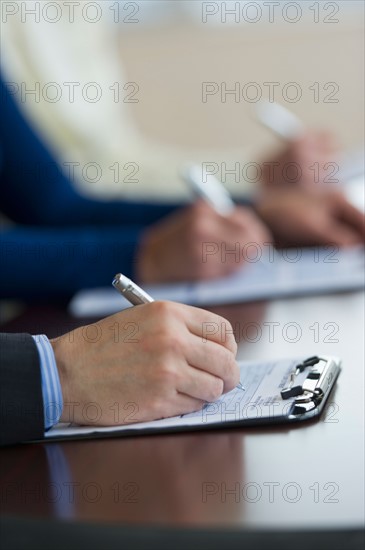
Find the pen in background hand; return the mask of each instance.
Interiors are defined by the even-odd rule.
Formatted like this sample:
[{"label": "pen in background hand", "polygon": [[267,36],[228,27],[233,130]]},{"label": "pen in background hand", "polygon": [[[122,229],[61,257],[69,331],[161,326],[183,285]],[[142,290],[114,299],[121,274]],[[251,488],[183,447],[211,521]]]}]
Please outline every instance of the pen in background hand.
[{"label": "pen in background hand", "polygon": [[201,167],[197,165],[189,165],[182,170],[181,175],[184,180],[195,195],[203,199],[219,214],[223,216],[228,216],[233,212],[235,205],[228,191],[216,177],[212,175],[209,175],[209,181],[204,182],[203,180]]},{"label": "pen in background hand", "polygon": [[280,104],[266,100],[261,100],[256,105],[256,115],[258,120],[266,127],[283,139],[289,141],[298,138],[305,133],[305,127],[302,121],[294,114]]},{"label": "pen in background hand", "polygon": [[[123,274],[119,273],[113,278],[112,284],[116,290],[118,290],[133,306],[151,303],[155,300],[141,288]],[[245,391],[245,389],[240,381],[236,388]]]},{"label": "pen in background hand", "polygon": [[[281,138],[287,141],[298,139],[305,134],[306,130],[305,124],[293,113],[281,105],[275,102],[270,102],[267,100],[262,100],[255,105],[255,114],[260,123]],[[362,150],[350,155],[348,154],[340,156],[341,166],[337,174],[338,179],[345,182],[353,178],[364,174],[364,156]]]}]

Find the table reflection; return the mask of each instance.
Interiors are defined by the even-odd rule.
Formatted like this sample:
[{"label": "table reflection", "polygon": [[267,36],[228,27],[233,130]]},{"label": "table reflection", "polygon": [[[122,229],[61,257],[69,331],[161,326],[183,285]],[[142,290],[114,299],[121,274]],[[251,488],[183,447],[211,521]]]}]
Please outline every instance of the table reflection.
[{"label": "table reflection", "polygon": [[3,512],[11,513],[16,510],[18,514],[50,516],[60,519],[133,523],[137,522],[170,525],[219,525],[239,523],[244,513],[244,502],[239,493],[244,483],[243,439],[232,433],[212,432],[202,433],[99,440],[46,444],[23,449],[29,457],[28,461],[29,467],[24,476],[11,468],[11,450],[4,451],[2,459],[6,461],[1,489]]}]

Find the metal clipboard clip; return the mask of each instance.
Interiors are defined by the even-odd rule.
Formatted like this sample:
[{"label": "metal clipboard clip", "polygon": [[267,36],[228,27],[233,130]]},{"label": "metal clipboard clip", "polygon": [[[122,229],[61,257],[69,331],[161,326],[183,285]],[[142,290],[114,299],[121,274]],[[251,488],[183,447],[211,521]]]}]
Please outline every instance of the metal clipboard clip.
[{"label": "metal clipboard clip", "polygon": [[[332,388],[340,370],[340,362],[332,357],[323,357],[313,356],[296,365],[289,377],[289,385],[281,391],[281,396],[283,400],[296,397],[292,414],[296,415],[305,413],[319,406],[321,402],[325,399]],[[307,376],[301,385],[294,385],[298,375],[309,368]]]}]

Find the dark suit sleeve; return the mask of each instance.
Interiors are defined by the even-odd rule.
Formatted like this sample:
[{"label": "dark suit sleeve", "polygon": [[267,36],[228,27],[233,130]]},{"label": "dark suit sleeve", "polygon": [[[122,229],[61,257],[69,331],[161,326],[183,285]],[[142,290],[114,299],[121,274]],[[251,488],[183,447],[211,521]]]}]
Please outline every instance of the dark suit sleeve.
[{"label": "dark suit sleeve", "polygon": [[1,399],[0,418],[1,432],[0,445],[8,445],[34,439],[41,439],[44,435],[44,421],[40,363],[36,345],[31,336],[27,334],[0,334],[0,395]]}]

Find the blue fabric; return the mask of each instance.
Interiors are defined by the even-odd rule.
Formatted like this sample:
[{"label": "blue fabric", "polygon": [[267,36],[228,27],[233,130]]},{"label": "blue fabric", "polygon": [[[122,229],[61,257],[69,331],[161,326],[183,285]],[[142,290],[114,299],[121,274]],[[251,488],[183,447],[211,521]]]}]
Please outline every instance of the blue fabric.
[{"label": "blue fabric", "polygon": [[45,430],[49,429],[54,425],[58,423],[62,413],[63,407],[63,398],[59,376],[53,349],[48,339],[45,335],[32,336],[37,346],[40,362],[41,376]]},{"label": "blue fabric", "polygon": [[18,106],[8,92],[5,84],[0,78],[0,96],[2,119],[0,127],[0,164],[1,210],[9,218],[18,225],[2,229],[0,248],[0,279],[1,297],[29,299],[68,298],[75,292],[83,288],[109,285],[115,273],[120,271],[134,278],[134,260],[138,242],[145,227],[173,211],[179,205],[167,205],[121,201],[105,202],[86,198],[76,192],[71,182],[62,172],[48,150],[26,122]]}]

